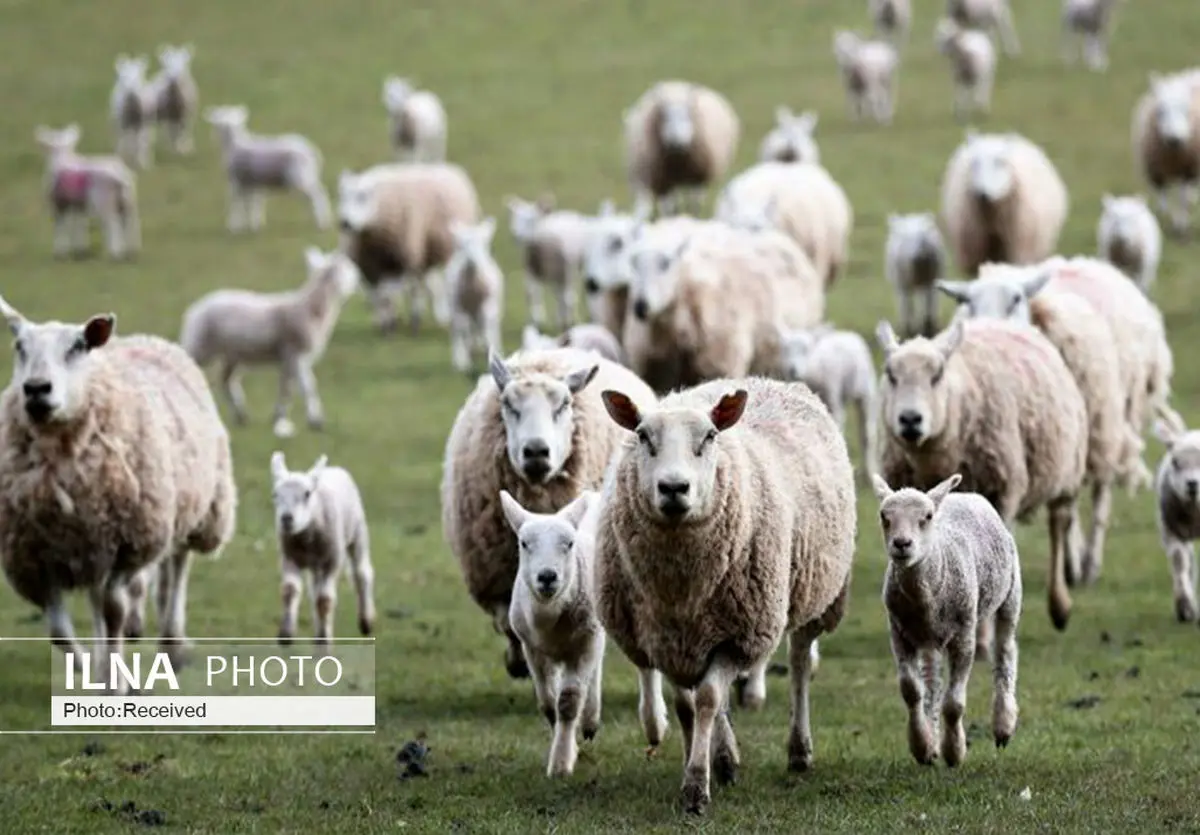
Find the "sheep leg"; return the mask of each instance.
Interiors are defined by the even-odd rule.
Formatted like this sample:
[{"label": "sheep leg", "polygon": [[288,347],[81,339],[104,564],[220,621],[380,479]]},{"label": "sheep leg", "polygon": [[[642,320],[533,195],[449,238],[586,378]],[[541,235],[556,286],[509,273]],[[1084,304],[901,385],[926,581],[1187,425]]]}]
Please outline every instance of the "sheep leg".
[{"label": "sheep leg", "polygon": [[[556,696],[554,730],[546,776],[552,777],[569,775],[573,772],[577,757],[577,745],[576,734],[585,702],[590,694],[590,682],[594,680],[596,668],[601,660],[602,644],[593,643],[574,663],[565,664]],[[598,727],[598,714],[594,719],[595,724],[592,728],[592,737]]]},{"label": "sheep leg", "polygon": [[891,646],[896,666],[900,692],[908,711],[908,743],[911,754],[920,765],[931,765],[936,756],[932,733],[925,709],[926,695],[919,666],[917,649],[893,627],[890,631]]},{"label": "sheep leg", "polygon": [[448,326],[450,321],[450,311],[444,273],[440,270],[435,269],[426,272],[422,277],[421,284],[435,321],[443,327]]},{"label": "sheep leg", "polygon": [[813,744],[810,722],[810,702],[809,695],[812,673],[812,658],[810,645],[814,639],[810,630],[802,629],[793,631],[789,639],[789,660],[792,688],[790,727],[788,750],[788,771],[801,772],[811,769],[813,760]]},{"label": "sheep leg", "polygon": [[180,667],[185,661],[187,648],[191,645],[186,636],[185,625],[188,584],[191,555],[190,550],[185,546],[176,550],[169,558],[171,565],[169,599],[169,604],[160,629],[162,651],[168,652],[173,663]]},{"label": "sheep leg", "polygon": [[[97,641],[97,660],[103,659],[107,672],[111,672],[111,656],[121,656],[123,652],[123,636],[125,620],[128,612],[128,599],[125,578],[110,575],[105,582],[101,593],[103,625],[102,631],[103,639]],[[124,695],[129,692],[129,683],[123,677],[119,680],[110,680],[108,692],[114,695]],[[102,644],[107,645],[107,651],[101,651]],[[93,596],[93,607],[97,599]]]},{"label": "sheep leg", "polygon": [[54,229],[53,242],[53,254],[55,258],[64,258],[70,255],[73,248],[71,219],[69,213],[55,210],[53,218]]},{"label": "sheep leg", "polygon": [[639,693],[638,712],[641,725],[648,745],[647,756],[653,756],[666,735],[668,723],[667,708],[663,694],[661,673],[657,669],[639,667],[637,671],[638,675]]},{"label": "sheep leg", "polygon": [[247,192],[238,182],[230,180],[228,197],[229,203],[227,215],[227,230],[232,233],[239,233],[245,229],[247,221]]},{"label": "sheep leg", "polygon": [[994,635],[994,625],[991,618],[983,617],[978,620],[975,633],[975,660],[988,661],[992,658]]},{"label": "sheep leg", "polygon": [[583,740],[593,740],[598,733],[601,724],[603,663],[606,640],[605,634],[601,629],[594,640],[593,654],[594,660],[590,668],[586,684],[586,694],[581,719]]},{"label": "sheep leg", "polygon": [[692,747],[695,724],[696,710],[695,700],[693,691],[679,687],[673,687],[676,716],[680,724],[683,747],[684,767],[687,767]]},{"label": "sheep leg", "polygon": [[528,311],[530,319],[541,331],[545,325],[546,317],[542,295],[542,288],[540,283],[528,270],[525,274],[525,291]]},{"label": "sheep leg", "polygon": [[245,425],[248,418],[244,390],[241,384],[239,366],[231,360],[227,360],[222,364],[221,375],[222,390],[226,397],[233,412],[235,421],[239,425]]},{"label": "sheep leg", "polygon": [[291,644],[296,632],[299,609],[303,594],[302,571],[293,561],[285,557],[281,559],[281,572],[282,576],[281,589],[282,615],[278,635],[279,644],[286,646]]},{"label": "sheep leg", "polygon": [[1194,576],[1195,572],[1193,546],[1188,542],[1168,537],[1165,542],[1168,559],[1171,565],[1176,615],[1179,622],[1191,622],[1197,620],[1197,611]]},{"label": "sheep leg", "polygon": [[505,653],[505,667],[510,678],[517,679],[528,678],[531,674],[519,637],[512,630],[508,616],[509,605],[506,603],[496,607],[493,617],[493,625],[496,631],[506,636],[508,643]]},{"label": "sheep leg", "polygon": [[858,420],[859,438],[862,454],[864,477],[869,479],[871,473],[876,472],[878,467],[876,406],[875,402],[876,398],[868,394],[857,399],[856,408]]},{"label": "sheep leg", "polygon": [[918,660],[920,664],[920,671],[924,687],[922,703],[922,709],[929,724],[932,735],[938,735],[940,728],[940,718],[938,708],[941,697],[941,685],[940,676],[941,660],[939,651],[935,648],[929,647],[920,650],[918,654]]},{"label": "sheep leg", "polygon": [[[712,767],[714,734],[719,721],[723,721],[721,714],[727,699],[728,690],[739,672],[739,667],[718,654],[713,657],[701,682],[695,690],[694,702],[695,714],[691,743],[681,791],[685,811],[695,814],[703,814],[710,801],[710,782]],[[807,644],[804,649],[807,658]]]},{"label": "sheep leg", "polygon": [[1019,713],[1016,695],[1016,688],[1018,664],[1018,650],[1016,634],[1020,614],[1022,591],[1019,570],[1015,570],[1013,584],[1008,596],[995,614],[996,632],[995,642],[996,650],[993,668],[994,692],[993,717],[993,735],[997,747],[1005,747],[1015,731]]},{"label": "sheep leg", "polygon": [[1021,51],[1020,43],[1017,34],[1011,11],[1006,0],[999,6],[996,21],[1004,51],[1010,55],[1019,55]]},{"label": "sheep leg", "polygon": [[756,711],[760,710],[765,703],[766,695],[766,669],[771,660],[769,654],[747,670],[740,673],[733,686],[738,707]]},{"label": "sheep leg", "polygon": [[372,634],[376,616],[374,600],[374,571],[370,556],[369,533],[364,524],[357,539],[349,549],[351,563],[352,577],[356,591],[359,621],[359,631],[364,637]]},{"label": "sheep leg", "polygon": [[907,339],[916,335],[916,327],[914,317],[914,307],[912,293],[906,289],[897,288],[896,300],[900,321],[900,325],[903,332],[903,338]]},{"label": "sheep leg", "polygon": [[115,206],[110,206],[103,219],[106,242],[110,257],[117,259],[125,258],[126,253],[126,246],[124,238],[124,228],[122,219]]},{"label": "sheep leg", "polygon": [[947,766],[953,767],[959,765],[966,753],[966,736],[962,721],[965,711],[968,680],[974,659],[974,627],[962,632],[946,646],[948,681],[942,704],[941,754]]},{"label": "sheep leg", "polygon": [[1048,586],[1049,608],[1052,621],[1056,629],[1061,631],[1066,629],[1072,604],[1066,578],[1067,552],[1075,521],[1074,499],[1056,501],[1048,506],[1049,535],[1051,552],[1050,556]]},{"label": "sheep leg", "polygon": [[[88,255],[91,246],[90,235],[90,217],[85,211],[76,211],[71,213],[72,220],[73,254],[77,257],[84,257]],[[99,216],[103,218],[103,211]]]},{"label": "sheep leg", "polygon": [[553,730],[557,723],[556,700],[558,685],[555,666],[546,655],[522,640],[519,645],[528,665],[538,709]]},{"label": "sheep leg", "polygon": [[450,330],[451,352],[452,365],[460,373],[470,373],[471,359],[470,345],[471,335],[471,324],[468,315],[464,312],[456,310],[451,317]]},{"label": "sheep leg", "polygon": [[382,334],[386,335],[395,329],[397,322],[397,314],[392,296],[393,293],[397,291],[399,282],[387,280],[381,280],[375,284],[367,286],[366,293],[369,303],[372,308],[376,324]]},{"label": "sheep leg", "polygon": [[259,231],[265,226],[266,202],[266,196],[264,191],[260,189],[251,189],[248,194],[247,199],[249,215],[249,226],[252,231]]},{"label": "sheep leg", "polygon": [[294,426],[287,416],[289,411],[294,385],[298,377],[298,369],[295,361],[280,363],[279,389],[272,419],[273,423],[273,433],[279,438],[290,437],[294,434]]},{"label": "sheep leg", "polygon": [[296,374],[305,403],[306,415],[308,426],[315,431],[323,430],[324,424],[323,409],[311,360],[306,358],[296,359]]},{"label": "sheep leg", "polygon": [[154,160],[154,131],[152,127],[148,126],[144,126],[139,128],[136,134],[138,165],[144,170],[152,167]]},{"label": "sheep leg", "polygon": [[1085,61],[1090,69],[1100,72],[1106,71],[1108,64],[1105,42],[1102,36],[1095,34],[1090,34],[1085,39],[1083,48]]},{"label": "sheep leg", "polygon": [[328,193],[319,179],[315,178],[305,186],[304,191],[310,202],[316,224],[319,230],[328,230],[333,224],[333,214]]},{"label": "sheep leg", "polygon": [[111,689],[112,682],[108,682],[108,676],[111,669],[111,662],[109,655],[111,644],[106,640],[107,634],[107,623],[104,612],[105,594],[105,584],[101,583],[89,589],[89,599],[92,611],[93,629],[93,648],[91,658],[93,681],[99,682],[104,681],[108,683]]},{"label": "sheep leg", "polygon": [[718,715],[711,764],[714,776],[718,785],[731,785],[736,783],[738,771],[741,763],[739,747],[729,717],[727,693],[724,706]]},{"label": "sheep leg", "polygon": [[56,588],[49,593],[49,599],[44,611],[52,644],[58,647],[71,657],[76,672],[83,672],[83,659],[86,651],[77,638],[69,611],[63,601],[61,594]]},{"label": "sheep leg", "polygon": [[556,296],[559,330],[564,331],[570,328],[574,323],[577,300],[575,286],[568,275],[563,283],[557,290]]},{"label": "sheep leg", "polygon": [[324,648],[329,648],[333,636],[333,625],[337,599],[337,582],[340,572],[341,564],[335,564],[333,568],[322,571],[314,571],[314,581],[315,645]]},{"label": "sheep leg", "polygon": [[155,592],[156,614],[159,625],[165,622],[170,604],[170,596],[173,585],[174,566],[171,560],[161,558],[149,575],[153,582]]},{"label": "sheep leg", "polygon": [[1092,521],[1087,544],[1083,554],[1081,570],[1081,579],[1084,585],[1091,585],[1097,580],[1102,566],[1106,531],[1110,521],[1112,506],[1112,482],[1106,481],[1094,483],[1092,491]]},{"label": "sheep leg", "polygon": [[145,614],[150,588],[157,573],[159,563],[147,567],[136,573],[128,583],[127,590],[129,597],[129,610],[124,630],[124,635],[127,640],[138,640],[143,636],[145,628]]}]

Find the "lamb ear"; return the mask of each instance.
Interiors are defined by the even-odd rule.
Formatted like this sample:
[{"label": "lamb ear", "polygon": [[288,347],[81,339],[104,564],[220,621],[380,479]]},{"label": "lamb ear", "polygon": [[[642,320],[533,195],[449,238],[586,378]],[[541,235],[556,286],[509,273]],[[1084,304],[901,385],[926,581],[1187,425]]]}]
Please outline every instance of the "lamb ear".
[{"label": "lamb ear", "polygon": [[512,531],[516,534],[525,523],[529,514],[507,490],[502,489],[499,493],[503,513]]},{"label": "lamb ear", "polygon": [[1022,290],[1026,298],[1030,299],[1043,289],[1053,276],[1053,269],[1042,269],[1035,275],[1025,280],[1022,284]]},{"label": "lamb ear", "polygon": [[593,501],[598,497],[598,492],[591,490],[586,490],[557,512],[556,516],[566,521],[574,528],[578,529],[584,517],[590,508]]},{"label": "lamb ear", "polygon": [[1115,196],[1112,194],[1107,192],[1102,195],[1102,207],[1106,209],[1110,208],[1115,201]]},{"label": "lamb ear", "polygon": [[881,502],[894,492],[883,478],[877,474],[873,472],[871,476],[872,486],[875,494]]},{"label": "lamb ear", "polygon": [[310,271],[316,271],[322,268],[325,264],[325,255],[318,247],[312,246],[308,246],[304,252],[306,263]]},{"label": "lamb ear", "polygon": [[890,323],[885,320],[881,320],[878,324],[875,331],[876,339],[883,353],[885,358],[893,352],[900,346],[896,335]]},{"label": "lamb ear", "polygon": [[948,328],[936,336],[934,341],[942,354],[944,360],[948,360],[961,344],[965,334],[965,320],[960,317],[955,317],[951,322]]},{"label": "lamb ear", "polygon": [[1155,435],[1168,451],[1172,450],[1182,433],[1172,426],[1166,421],[1160,418],[1155,420],[1153,426],[1153,430]]},{"label": "lamb ear", "polygon": [[954,473],[927,492],[927,495],[934,504],[936,509],[944,499],[962,480],[962,476],[958,473]]},{"label": "lamb ear", "polygon": [[497,354],[494,348],[489,347],[489,370],[499,390],[502,392],[508,384],[511,379],[512,375],[502,357]]},{"label": "lamb ear", "polygon": [[969,302],[971,297],[969,286],[970,282],[939,279],[935,281],[935,288],[955,301],[965,304]]},{"label": "lamb ear", "polygon": [[604,199],[600,205],[597,214],[598,217],[608,217],[615,214],[615,204],[613,200],[609,199]]},{"label": "lamb ear", "polygon": [[819,124],[819,115],[816,111],[806,110],[797,117],[796,121],[799,127],[806,133],[812,135]]},{"label": "lamb ear", "polygon": [[743,415],[748,399],[748,392],[744,389],[739,389],[733,393],[725,394],[710,411],[710,418],[718,432],[722,432],[734,426]]},{"label": "lamb ear", "polygon": [[284,452],[277,450],[272,453],[270,460],[270,467],[273,479],[277,481],[288,473]]},{"label": "lamb ear", "polygon": [[775,108],[775,117],[777,125],[783,126],[791,122],[793,118],[793,114],[790,108],[786,106],[780,105]]},{"label": "lamb ear", "polygon": [[573,396],[586,387],[595,377],[600,369],[598,363],[585,368],[574,371],[568,374],[563,381],[567,386]]},{"label": "lamb ear", "polygon": [[26,322],[25,317],[0,296],[0,313],[6,320],[10,329],[14,335],[18,335]]},{"label": "lamb ear", "polygon": [[83,334],[85,342],[89,351],[99,348],[106,344],[112,336],[115,330],[116,318],[114,313],[93,315],[83,326]]},{"label": "lamb ear", "polygon": [[317,478],[326,467],[328,463],[328,459],[327,455],[323,454],[318,457],[309,471],[310,476]]},{"label": "lamb ear", "polygon": [[621,392],[613,390],[604,390],[601,394],[601,398],[607,412],[612,420],[627,431],[634,431],[641,422],[642,417],[638,408],[631,398]]}]

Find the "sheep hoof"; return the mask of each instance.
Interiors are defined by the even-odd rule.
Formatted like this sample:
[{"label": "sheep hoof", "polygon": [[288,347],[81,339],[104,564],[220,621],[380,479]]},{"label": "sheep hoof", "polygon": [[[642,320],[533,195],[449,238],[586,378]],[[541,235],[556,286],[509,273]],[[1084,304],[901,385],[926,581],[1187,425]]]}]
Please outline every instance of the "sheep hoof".
[{"label": "sheep hoof", "polygon": [[738,764],[729,751],[722,751],[717,754],[712,763],[714,777],[718,785],[735,785],[737,780]]},{"label": "sheep hoof", "polygon": [[597,735],[600,728],[600,723],[598,721],[593,724],[587,724],[582,727],[582,736],[584,740],[589,741],[594,740]]},{"label": "sheep hoof", "polygon": [[997,749],[1002,749],[1006,748],[1011,738],[1011,735],[997,735],[995,738],[995,744]]},{"label": "sheep hoof", "polygon": [[1070,614],[1069,608],[1052,607],[1050,614],[1053,626],[1059,632],[1065,631],[1068,625]]},{"label": "sheep hoof", "polygon": [[1178,597],[1175,602],[1177,620],[1181,623],[1188,623],[1196,620],[1196,612],[1195,605],[1190,598],[1182,597]]},{"label": "sheep hoof", "polygon": [[293,642],[294,636],[291,632],[280,631],[277,637],[278,641],[281,646],[290,646]]},{"label": "sheep hoof", "polygon": [[554,707],[543,707],[542,712],[543,716],[546,720],[552,729],[555,727],[556,721],[556,713]]},{"label": "sheep hoof", "polygon": [[512,679],[524,679],[529,678],[530,674],[528,667],[523,656],[512,657],[512,655],[506,652],[505,661],[505,667],[508,674]]},{"label": "sheep hoof", "polygon": [[365,618],[359,618],[359,626],[360,634],[364,636],[370,636],[373,631],[373,621]]},{"label": "sheep hoof", "polygon": [[295,428],[293,422],[286,418],[280,418],[274,422],[273,431],[276,437],[281,438],[288,438],[295,436]]},{"label": "sheep hoof", "polygon": [[700,785],[693,783],[688,783],[683,786],[682,791],[683,806],[686,813],[699,816],[704,815],[710,802],[710,797],[707,791]]},{"label": "sheep hoof", "polygon": [[310,418],[308,421],[308,425],[311,430],[319,432],[323,431],[325,427],[325,422],[322,416],[315,418]]},{"label": "sheep hoof", "polygon": [[649,761],[657,759],[658,752],[659,750],[658,745],[653,744],[647,746],[644,752],[645,759]]}]

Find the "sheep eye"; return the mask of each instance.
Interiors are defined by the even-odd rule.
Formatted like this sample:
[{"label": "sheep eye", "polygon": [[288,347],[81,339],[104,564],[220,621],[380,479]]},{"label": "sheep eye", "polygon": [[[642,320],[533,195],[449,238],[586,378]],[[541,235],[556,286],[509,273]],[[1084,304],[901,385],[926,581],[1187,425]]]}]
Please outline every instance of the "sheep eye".
[{"label": "sheep eye", "polygon": [[68,356],[75,356],[87,352],[87,345],[86,341],[83,337],[79,337],[72,345],[68,351]]},{"label": "sheep eye", "polygon": [[648,434],[645,430],[639,429],[637,432],[637,438],[641,444],[645,445],[650,455],[653,457],[656,453]]},{"label": "sheep eye", "polygon": [[529,545],[528,541],[524,540],[519,540],[519,547],[523,550],[529,551]]},{"label": "sheep eye", "polygon": [[15,341],[14,346],[15,351],[19,358],[23,361],[26,359],[26,351],[24,346],[20,339]]},{"label": "sheep eye", "polygon": [[609,251],[615,253],[620,251],[622,247],[623,242],[619,237],[615,237],[610,240],[609,245]]},{"label": "sheep eye", "polygon": [[944,367],[940,367],[934,374],[931,381],[932,385],[937,385],[942,379],[944,372]]},{"label": "sheep eye", "polygon": [[897,385],[897,380],[893,372],[890,367],[885,367],[885,372],[886,378],[889,384],[893,386]]},{"label": "sheep eye", "polygon": [[570,399],[567,399],[553,409],[553,416],[556,418],[560,417],[566,410],[570,404]]},{"label": "sheep eye", "polygon": [[1171,457],[1171,465],[1174,470],[1178,471],[1182,469],[1181,462],[1177,459]]},{"label": "sheep eye", "polygon": [[879,517],[882,526],[886,528],[889,524],[889,519],[885,514],[881,512]]},{"label": "sheep eye", "polygon": [[310,499],[312,494],[312,490],[310,489],[305,491],[304,495],[304,499],[306,502]]}]

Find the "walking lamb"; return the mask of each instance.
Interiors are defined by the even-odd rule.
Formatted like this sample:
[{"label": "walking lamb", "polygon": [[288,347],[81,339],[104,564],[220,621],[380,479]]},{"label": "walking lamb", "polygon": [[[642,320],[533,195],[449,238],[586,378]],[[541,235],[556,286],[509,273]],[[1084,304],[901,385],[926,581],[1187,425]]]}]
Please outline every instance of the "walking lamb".
[{"label": "walking lamb", "polygon": [[1158,469],[1155,485],[1157,497],[1157,519],[1161,540],[1170,564],[1174,588],[1175,611],[1179,622],[1191,622],[1197,619],[1196,585],[1198,572],[1192,543],[1200,537],[1200,431],[1189,430],[1179,416],[1171,411],[1164,411],[1155,424],[1155,433],[1165,446],[1166,451]]},{"label": "walking lamb", "polygon": [[1098,256],[1112,264],[1131,279],[1146,295],[1156,278],[1162,251],[1162,230],[1142,195],[1116,196],[1107,193],[1102,196],[1102,213],[1097,226],[1097,242]]},{"label": "walking lamb", "polygon": [[152,165],[156,107],[154,91],[146,78],[148,59],[144,56],[130,57],[122,53],[115,60],[116,79],[110,98],[110,115],[116,136],[116,153],[128,165],[146,169]]},{"label": "walking lamb", "polygon": [[894,116],[899,57],[896,48],[886,41],[865,39],[853,32],[838,29],[833,38],[833,51],[843,78],[851,119],[859,120],[869,115],[876,122],[890,124]]},{"label": "walking lamb", "polygon": [[[888,235],[885,246],[885,275],[895,294],[902,334],[906,339],[918,335],[933,337],[938,330],[938,295],[935,282],[945,274],[947,259],[945,244],[933,213],[888,214]],[[914,300],[919,295],[923,309],[920,327],[918,323]]]}]

